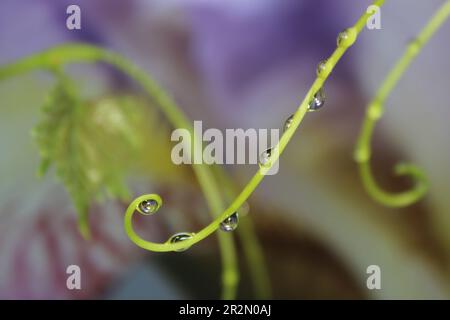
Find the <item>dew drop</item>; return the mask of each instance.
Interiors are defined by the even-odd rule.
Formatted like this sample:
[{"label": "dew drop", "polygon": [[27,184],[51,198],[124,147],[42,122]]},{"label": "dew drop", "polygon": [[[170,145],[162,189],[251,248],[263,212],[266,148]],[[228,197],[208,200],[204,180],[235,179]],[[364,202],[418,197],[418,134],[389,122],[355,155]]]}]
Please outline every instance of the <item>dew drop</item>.
[{"label": "dew drop", "polygon": [[270,166],[271,162],[271,159],[272,149],[267,149],[267,150],[263,152],[260,156],[259,161],[259,165],[263,167],[267,167]]},{"label": "dew drop", "polygon": [[310,101],[309,106],[309,110],[307,111],[315,111],[319,109],[324,106],[325,100],[325,95],[323,89],[324,88],[320,88],[314,96],[312,100]]},{"label": "dew drop", "polygon": [[237,212],[234,213],[221,222],[220,227],[221,230],[226,232],[230,232],[235,230],[237,228],[239,220],[239,217]]},{"label": "dew drop", "polygon": [[325,72],[327,67],[326,62],[327,64],[327,60],[324,60],[320,61],[317,67],[316,72],[317,76],[323,76],[321,75],[325,74]]},{"label": "dew drop", "polygon": [[293,121],[294,115],[290,115],[292,116],[289,116],[285,122],[284,127],[284,131],[287,131],[291,126]]},{"label": "dew drop", "polygon": [[[191,239],[193,236],[193,234],[192,233],[184,232],[180,232],[182,233],[173,234],[175,235],[171,236],[168,242],[172,244],[173,244]],[[188,249],[190,247],[188,247],[177,250],[174,251],[178,252],[182,252]]]},{"label": "dew drop", "polygon": [[346,48],[350,47],[356,40],[357,36],[357,32],[355,28],[348,28],[338,34],[337,40],[337,44],[339,47]]},{"label": "dew drop", "polygon": [[347,31],[348,30],[345,30],[343,31],[338,34],[337,41],[337,45],[339,46],[343,46],[344,43],[348,40],[349,36],[349,35]]},{"label": "dew drop", "polygon": [[141,202],[138,206],[138,210],[142,213],[147,215],[155,213],[158,209],[159,205],[157,201],[152,199],[148,200],[145,200]]}]

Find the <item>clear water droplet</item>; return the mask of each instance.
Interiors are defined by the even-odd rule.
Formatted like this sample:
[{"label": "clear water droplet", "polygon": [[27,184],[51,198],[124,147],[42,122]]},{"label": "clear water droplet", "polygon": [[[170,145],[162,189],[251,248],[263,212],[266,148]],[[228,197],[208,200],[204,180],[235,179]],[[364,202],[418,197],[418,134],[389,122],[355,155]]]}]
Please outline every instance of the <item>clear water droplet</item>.
[{"label": "clear water droplet", "polygon": [[356,29],[352,27],[353,28],[348,28],[338,34],[337,40],[337,44],[338,46],[343,48],[347,48],[354,44],[356,40],[357,36],[357,31]]},{"label": "clear water droplet", "polygon": [[266,167],[270,166],[271,162],[271,159],[272,149],[267,149],[267,150],[263,152],[260,156],[259,162],[260,166],[265,167]]},{"label": "clear water droplet", "polygon": [[347,30],[344,30],[338,34],[337,41],[337,45],[339,46],[343,46],[345,42],[349,39],[349,35]]},{"label": "clear water droplet", "polygon": [[316,72],[317,76],[319,76],[319,77],[323,74],[326,69],[326,66],[327,60],[323,60],[321,61],[320,61],[317,67]]},{"label": "clear water droplet", "polygon": [[239,220],[239,217],[237,212],[234,213],[221,222],[220,227],[221,230],[226,232],[230,232],[235,230],[237,228]]},{"label": "clear water droplet", "polygon": [[[186,232],[180,232],[182,233],[173,234],[175,235],[171,236],[168,242],[172,243],[172,244],[188,240],[192,238],[194,234]],[[177,250],[174,251],[178,252],[182,252],[188,249],[190,247],[188,247]]]},{"label": "clear water droplet", "polygon": [[147,215],[155,213],[158,209],[159,204],[158,203],[156,200],[151,199],[149,200],[145,200],[140,203],[138,207],[138,208],[140,212]]},{"label": "clear water droplet", "polygon": [[310,101],[309,106],[309,110],[307,111],[315,111],[319,109],[324,106],[325,100],[325,95],[323,89],[324,88],[320,88],[314,96],[312,100]]},{"label": "clear water droplet", "polygon": [[285,122],[284,127],[284,131],[287,131],[291,126],[293,121],[294,115],[290,115],[292,116],[289,116]]}]

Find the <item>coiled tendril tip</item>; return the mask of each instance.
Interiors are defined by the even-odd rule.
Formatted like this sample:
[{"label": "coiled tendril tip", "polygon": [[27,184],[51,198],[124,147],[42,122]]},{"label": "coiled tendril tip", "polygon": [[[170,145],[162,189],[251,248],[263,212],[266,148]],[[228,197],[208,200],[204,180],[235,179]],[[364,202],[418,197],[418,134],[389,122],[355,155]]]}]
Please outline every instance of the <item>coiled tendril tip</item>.
[{"label": "coiled tendril tip", "polygon": [[161,197],[157,194],[145,194],[134,199],[127,208],[124,219],[124,225],[125,231],[130,239],[137,245],[145,249],[155,251],[172,251],[181,252],[187,250],[191,245],[189,242],[195,234],[193,233],[183,232],[172,235],[165,243],[157,243],[146,240],[140,237],[134,230],[132,224],[132,217],[136,211],[145,216],[155,214],[161,207],[163,202]]},{"label": "coiled tendril tip", "polygon": [[409,176],[415,185],[410,189],[406,191],[398,193],[393,193],[385,191],[378,186],[373,176],[369,162],[363,162],[359,164],[360,174],[366,190],[373,199],[382,204],[391,207],[405,207],[413,204],[422,198],[426,193],[428,189],[428,181],[422,170],[416,166],[409,164],[401,163],[396,165],[393,172],[398,176]]},{"label": "coiled tendril tip", "polygon": [[450,14],[450,0],[447,0],[437,11],[415,39],[410,41],[404,53],[387,76],[378,90],[374,99],[369,103],[354,155],[354,159],[358,164],[361,177],[366,191],[377,201],[387,206],[396,207],[401,207],[410,205],[421,199],[427,192],[429,183],[423,171],[419,168],[411,164],[401,163],[395,166],[394,173],[399,176],[408,176],[414,181],[414,186],[410,190],[400,193],[392,193],[384,191],[376,182],[373,176],[370,165],[371,147],[371,140],[376,122],[380,119],[383,114],[385,101],[414,59],[420,52],[423,47],[448,18]]}]

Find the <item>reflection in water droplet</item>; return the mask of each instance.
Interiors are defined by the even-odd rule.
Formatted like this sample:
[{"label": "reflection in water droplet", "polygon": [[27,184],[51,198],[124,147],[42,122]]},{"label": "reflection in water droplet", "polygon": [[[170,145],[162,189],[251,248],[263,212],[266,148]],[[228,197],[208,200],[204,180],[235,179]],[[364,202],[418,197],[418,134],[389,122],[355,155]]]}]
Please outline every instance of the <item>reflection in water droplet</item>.
[{"label": "reflection in water droplet", "polygon": [[138,210],[142,213],[148,215],[156,212],[158,208],[158,202],[155,200],[151,199],[149,200],[145,200],[140,203],[138,207]]},{"label": "reflection in water droplet", "polygon": [[316,72],[317,76],[319,76],[319,77],[323,74],[326,69],[326,66],[327,60],[323,60],[321,61],[320,61],[317,67]]},{"label": "reflection in water droplet", "polygon": [[345,30],[343,31],[338,34],[337,41],[337,45],[339,46],[343,46],[343,44],[344,44],[347,39],[348,41],[349,35],[347,31],[348,30]]},{"label": "reflection in water droplet", "polygon": [[272,149],[267,149],[267,150],[263,152],[260,156],[259,163],[259,165],[263,167],[267,167],[270,166],[271,162],[271,159]]},{"label": "reflection in water droplet", "polygon": [[284,127],[284,131],[287,131],[290,127],[293,121],[294,115],[290,115],[292,116],[289,116],[285,122]]},{"label": "reflection in water droplet", "polygon": [[343,48],[347,48],[354,44],[356,40],[358,34],[357,30],[353,27],[346,29],[338,34],[337,41],[337,46]]},{"label": "reflection in water droplet", "polygon": [[235,230],[237,228],[239,220],[238,213],[236,212],[234,213],[221,222],[220,227],[221,230],[226,232],[230,232]]},{"label": "reflection in water droplet", "polygon": [[319,109],[324,106],[325,100],[325,95],[323,89],[324,88],[320,88],[318,92],[314,95],[313,99],[310,101],[309,106],[309,110],[307,111],[315,111]]},{"label": "reflection in water droplet", "polygon": [[[191,239],[193,236],[193,234],[191,233],[186,232],[182,232],[180,233],[174,234],[174,235],[170,237],[169,242],[173,244]],[[175,251],[180,252],[182,252],[188,249],[190,247],[186,247]]]}]

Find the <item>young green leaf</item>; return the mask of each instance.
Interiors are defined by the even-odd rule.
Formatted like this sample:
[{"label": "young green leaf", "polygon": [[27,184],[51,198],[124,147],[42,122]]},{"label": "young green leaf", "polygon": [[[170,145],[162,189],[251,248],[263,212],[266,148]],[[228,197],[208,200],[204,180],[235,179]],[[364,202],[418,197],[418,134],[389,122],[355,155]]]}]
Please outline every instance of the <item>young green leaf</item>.
[{"label": "young green leaf", "polygon": [[135,166],[145,139],[143,132],[135,128],[142,125],[142,120],[145,116],[144,109],[136,107],[136,99],[128,96],[101,99],[94,101],[84,101],[78,94],[74,85],[70,79],[62,76],[51,92],[42,110],[42,117],[33,131],[42,159],[38,174],[43,175],[52,164],[56,168],[57,176],[65,186],[73,202],[79,217],[79,230],[86,239],[90,237],[88,218],[89,207],[92,202],[107,197],[124,200],[128,200],[130,192],[125,182],[125,177],[131,167]]}]

